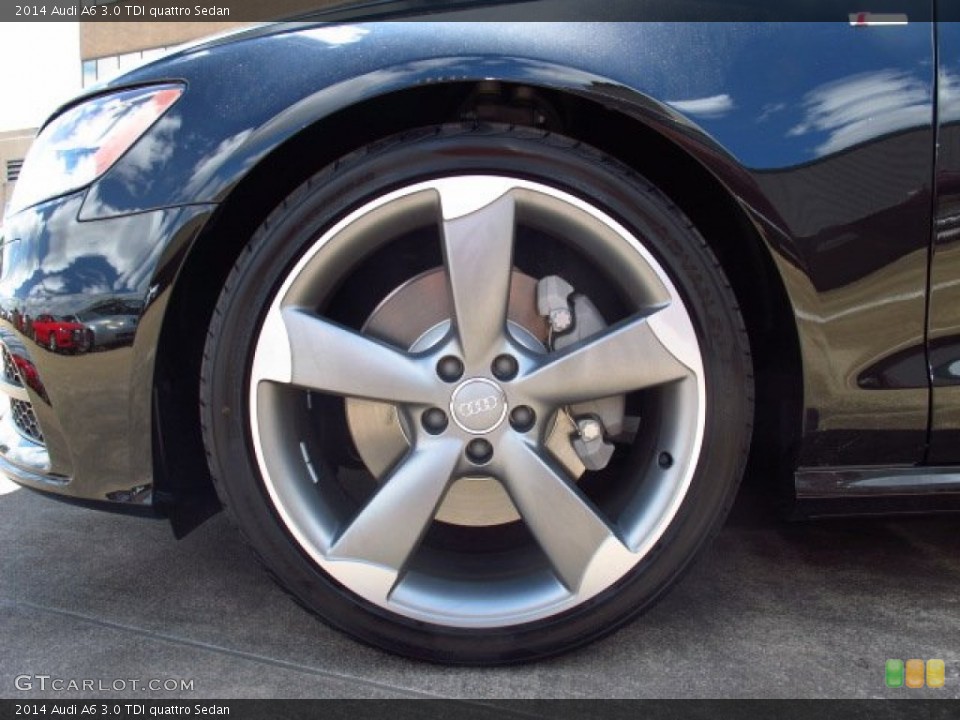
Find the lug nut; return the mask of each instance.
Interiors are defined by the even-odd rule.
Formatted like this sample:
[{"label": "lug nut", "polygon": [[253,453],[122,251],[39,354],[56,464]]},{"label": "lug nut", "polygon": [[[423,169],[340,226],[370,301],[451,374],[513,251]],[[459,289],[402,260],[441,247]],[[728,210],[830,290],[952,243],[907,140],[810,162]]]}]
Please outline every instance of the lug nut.
[{"label": "lug nut", "polygon": [[536,417],[533,409],[524,405],[513,408],[510,414],[510,422],[512,427],[518,432],[524,433],[530,430],[535,423]]},{"label": "lug nut", "polygon": [[513,379],[516,375],[518,371],[518,361],[511,355],[504,354],[499,356],[494,360],[491,368],[493,373],[496,378],[502,381],[507,381]]},{"label": "lug nut", "polygon": [[437,368],[437,372],[440,378],[446,382],[450,383],[455,382],[462,377],[464,370],[463,363],[457,357],[451,356],[445,356],[438,361]]},{"label": "lug nut", "polygon": [[486,464],[493,457],[493,446],[486,440],[477,438],[469,442],[466,449],[466,455],[471,462],[478,465]]},{"label": "lug nut", "polygon": [[666,469],[670,468],[673,464],[673,458],[671,454],[667,452],[660,452],[658,459],[658,463],[661,468]]},{"label": "lug nut", "polygon": [[442,433],[446,428],[448,424],[448,419],[446,413],[442,410],[438,408],[430,408],[422,414],[421,421],[424,429],[429,433],[435,435]]}]

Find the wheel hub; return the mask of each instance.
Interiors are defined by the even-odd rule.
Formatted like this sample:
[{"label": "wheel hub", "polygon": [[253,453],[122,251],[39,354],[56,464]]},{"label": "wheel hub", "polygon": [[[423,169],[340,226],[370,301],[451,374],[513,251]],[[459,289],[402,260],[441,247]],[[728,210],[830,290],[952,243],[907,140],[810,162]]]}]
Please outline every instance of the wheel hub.
[{"label": "wheel hub", "polygon": [[457,425],[466,432],[477,435],[489,434],[502,423],[507,413],[507,403],[505,393],[495,382],[482,378],[472,378],[459,385],[452,395],[450,403],[451,414]]},{"label": "wheel hub", "polygon": [[[373,312],[363,327],[363,333],[413,352],[424,350],[448,333],[452,308],[444,269],[436,269],[407,281],[387,297]],[[370,472],[381,480],[410,449],[410,438],[394,405],[347,397],[345,403],[349,429],[360,457]],[[500,482],[483,474],[461,478],[452,484],[437,512],[436,519],[451,524],[465,526],[494,526],[518,521],[520,516]],[[508,316],[512,335],[523,345],[534,352],[543,352],[548,338],[548,325],[537,309],[537,280],[515,270],[512,275]],[[577,429],[565,413],[555,416],[546,445],[573,479],[579,478],[585,469],[568,440]],[[462,427],[454,409],[449,407],[455,426]],[[504,415],[509,410],[504,400]]]}]

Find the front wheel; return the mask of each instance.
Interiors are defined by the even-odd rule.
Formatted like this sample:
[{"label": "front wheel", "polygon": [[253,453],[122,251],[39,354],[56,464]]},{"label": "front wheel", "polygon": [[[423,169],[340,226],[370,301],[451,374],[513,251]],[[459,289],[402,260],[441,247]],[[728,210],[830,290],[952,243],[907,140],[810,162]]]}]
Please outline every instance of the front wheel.
[{"label": "front wheel", "polygon": [[692,225],[660,192],[622,165],[573,140],[517,128],[445,126],[398,136],[352,154],[323,170],[284,201],[255,234],[226,283],[210,328],[201,382],[203,426],[210,464],[222,502],[256,552],[291,593],[332,625],[388,650],[424,659],[459,663],[501,663],[552,655],[602,636],[644,610],[675,581],[726,516],[742,473],[752,422],[752,377],[747,335],[720,265]]}]

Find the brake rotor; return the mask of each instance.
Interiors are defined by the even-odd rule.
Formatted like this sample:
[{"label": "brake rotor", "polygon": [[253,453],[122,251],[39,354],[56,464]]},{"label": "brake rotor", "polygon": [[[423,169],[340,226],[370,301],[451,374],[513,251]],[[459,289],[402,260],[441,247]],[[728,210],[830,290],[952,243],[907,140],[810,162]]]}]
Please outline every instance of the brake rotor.
[{"label": "brake rotor", "polygon": [[[453,310],[445,269],[437,268],[411,279],[392,292],[371,314],[361,331],[365,334],[413,352],[425,349],[445,335],[450,326]],[[350,398],[345,401],[348,426],[358,452],[369,472],[382,482],[388,471],[409,451],[410,443],[395,407],[386,403]],[[463,477],[452,484],[438,510],[435,519],[451,524],[469,526],[492,526],[518,521],[520,516],[502,485],[494,477]],[[537,308],[537,280],[516,270],[512,274],[507,323],[517,341],[538,352],[546,352],[548,324]],[[574,479],[579,479],[585,468],[569,440],[578,431],[567,414],[556,413],[546,444],[555,458]]]}]

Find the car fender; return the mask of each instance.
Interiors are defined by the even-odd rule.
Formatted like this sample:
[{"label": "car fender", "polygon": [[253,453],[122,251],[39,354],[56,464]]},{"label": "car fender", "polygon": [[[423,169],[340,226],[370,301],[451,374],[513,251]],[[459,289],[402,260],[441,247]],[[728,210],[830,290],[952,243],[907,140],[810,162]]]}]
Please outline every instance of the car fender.
[{"label": "car fender", "polygon": [[[111,87],[179,79],[189,86],[183,98],[86,196],[80,217],[88,219],[176,206],[221,203],[263,161],[305,129],[319,127],[345,110],[399,93],[438,84],[488,81],[535,86],[578,96],[629,117],[669,139],[715,177],[759,233],[790,299],[802,354],[804,416],[798,465],[918,462],[922,458],[927,428],[929,380],[923,372],[881,378],[890,348],[922,347],[933,158],[933,32],[922,13],[918,21],[897,29],[854,29],[847,23],[733,23],[688,28],[687,24],[544,26],[534,30],[424,23],[298,27],[262,42],[241,40],[217,46],[217,60],[201,45],[127,75]],[[874,122],[870,109],[877,100],[885,104],[890,121]],[[236,101],[236,84],[257,88],[243,104]],[[798,53],[821,55],[824,63],[796,64]],[[864,306],[861,299],[875,293],[885,300]],[[278,62],[291,69],[287,74],[273,72]],[[899,171],[883,172],[892,157]],[[228,67],[231,87],[222,82]],[[151,183],[130,182],[148,176]]]}]

